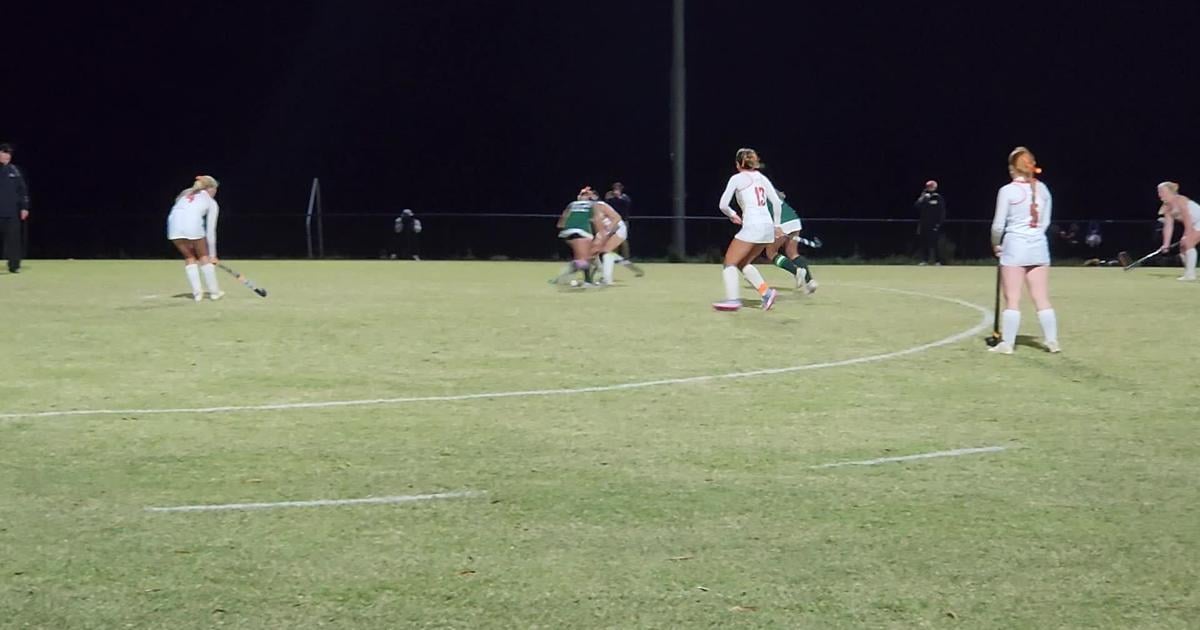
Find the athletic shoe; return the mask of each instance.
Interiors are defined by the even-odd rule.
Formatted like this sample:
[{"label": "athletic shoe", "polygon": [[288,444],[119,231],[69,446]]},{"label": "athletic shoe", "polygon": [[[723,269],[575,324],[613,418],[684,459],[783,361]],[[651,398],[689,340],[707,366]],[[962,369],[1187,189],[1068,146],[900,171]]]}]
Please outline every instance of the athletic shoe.
[{"label": "athletic shoe", "polygon": [[810,280],[805,284],[804,289],[805,295],[812,295],[820,285],[814,280]]},{"label": "athletic shoe", "polygon": [[202,302],[203,298],[203,293],[193,293],[193,298],[196,303],[198,303]]},{"label": "athletic shoe", "polygon": [[770,287],[762,297],[762,310],[770,310],[773,306],[779,293],[774,289]]},{"label": "athletic shoe", "polygon": [[226,293],[222,291],[217,291],[219,292],[209,294],[210,299],[214,301],[221,299]]},{"label": "athletic shoe", "polygon": [[995,346],[989,348],[988,351],[996,353],[1009,355],[1013,354],[1014,350],[1012,346],[1005,342],[1001,341]]},{"label": "athletic shoe", "polygon": [[805,285],[807,274],[804,269],[798,269],[795,275],[796,281],[796,289],[803,289]]},{"label": "athletic shoe", "polygon": [[1185,275],[1178,277],[1177,280],[1182,281],[1194,281],[1198,278],[1194,275],[1189,275],[1185,274]]},{"label": "athletic shoe", "polygon": [[1046,341],[1044,345],[1049,353],[1060,353],[1061,349],[1059,343],[1056,341]]},{"label": "athletic shoe", "polygon": [[713,308],[718,311],[728,312],[739,311],[742,305],[740,300],[726,300],[712,303]]}]

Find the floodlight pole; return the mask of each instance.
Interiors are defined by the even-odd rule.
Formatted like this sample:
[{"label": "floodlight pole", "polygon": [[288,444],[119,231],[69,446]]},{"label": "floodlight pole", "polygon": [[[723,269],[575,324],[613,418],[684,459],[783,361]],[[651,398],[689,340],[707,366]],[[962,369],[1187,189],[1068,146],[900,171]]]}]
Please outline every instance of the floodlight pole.
[{"label": "floodlight pole", "polygon": [[313,238],[313,219],[315,214],[316,219],[317,253],[318,258],[324,258],[323,223],[323,212],[318,178],[314,178],[310,191],[310,196],[306,214],[307,253],[310,259],[314,257]]},{"label": "floodlight pole", "polygon": [[685,171],[686,162],[685,145],[685,80],[686,76],[685,55],[684,0],[673,0],[673,45],[671,79],[671,156],[673,172],[673,230],[672,251],[681,261],[686,253],[685,230],[686,200]]}]

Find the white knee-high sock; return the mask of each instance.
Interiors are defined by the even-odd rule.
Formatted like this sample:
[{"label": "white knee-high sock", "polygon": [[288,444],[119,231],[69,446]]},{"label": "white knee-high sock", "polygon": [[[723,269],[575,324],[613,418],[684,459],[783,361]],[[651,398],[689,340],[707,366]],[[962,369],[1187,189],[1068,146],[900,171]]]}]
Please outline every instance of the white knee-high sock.
[{"label": "white knee-high sock", "polygon": [[1021,318],[1021,314],[1019,310],[1011,310],[1005,309],[1002,314],[1002,341],[1010,346],[1015,346],[1015,341]]},{"label": "white knee-high sock", "polygon": [[1052,308],[1038,311],[1037,313],[1043,332],[1045,342],[1057,342],[1057,323],[1055,311]]},{"label": "white knee-high sock", "polygon": [[210,294],[218,294],[220,291],[215,272],[215,267],[212,263],[208,263],[199,267],[203,275],[205,284],[208,288]]},{"label": "white knee-high sock", "polygon": [[1193,248],[1187,251],[1184,255],[1185,271],[1185,275],[1190,277],[1195,275],[1197,262],[1197,250]]},{"label": "white knee-high sock", "polygon": [[725,266],[722,273],[725,292],[725,297],[727,301],[739,301],[738,278],[739,273],[736,266]]},{"label": "white knee-high sock", "polygon": [[766,283],[761,274],[753,265],[747,264],[742,268],[742,272],[745,277],[760,295],[765,294],[769,287]]},{"label": "white knee-high sock", "polygon": [[612,283],[615,261],[612,253],[605,253],[601,255],[602,267],[602,276],[605,284],[610,284]]},{"label": "white knee-high sock", "polygon": [[200,277],[198,265],[194,264],[185,265],[185,273],[192,289],[193,295],[200,294],[202,293],[202,288],[200,282]]}]

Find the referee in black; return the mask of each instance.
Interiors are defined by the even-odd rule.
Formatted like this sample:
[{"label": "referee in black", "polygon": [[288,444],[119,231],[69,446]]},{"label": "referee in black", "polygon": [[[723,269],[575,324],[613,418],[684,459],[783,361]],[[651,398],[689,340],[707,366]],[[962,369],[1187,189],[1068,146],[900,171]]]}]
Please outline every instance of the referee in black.
[{"label": "referee in black", "polygon": [[12,161],[13,148],[8,143],[0,143],[0,234],[10,273],[19,273],[22,255],[22,224],[29,216],[30,199],[24,176]]},{"label": "referee in black", "polygon": [[938,185],[936,181],[930,180],[925,183],[923,191],[914,204],[919,216],[919,226],[918,231],[921,243],[922,260],[921,264],[942,264],[941,255],[939,249],[939,239],[941,227],[946,217],[945,201],[937,191]]}]

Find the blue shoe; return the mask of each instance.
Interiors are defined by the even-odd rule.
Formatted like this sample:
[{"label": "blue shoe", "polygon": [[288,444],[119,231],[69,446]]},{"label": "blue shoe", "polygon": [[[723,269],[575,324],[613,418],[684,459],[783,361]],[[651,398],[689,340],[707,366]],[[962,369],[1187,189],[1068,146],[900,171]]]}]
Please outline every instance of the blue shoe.
[{"label": "blue shoe", "polygon": [[771,288],[762,296],[762,310],[770,310],[773,306],[776,300],[778,293],[775,289]]}]

